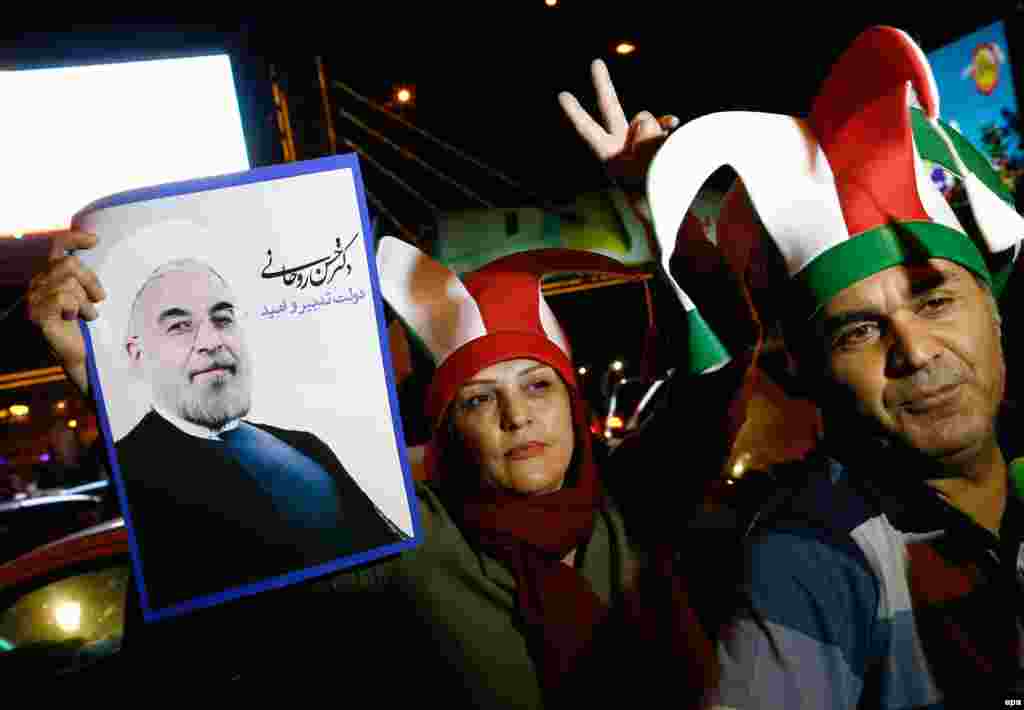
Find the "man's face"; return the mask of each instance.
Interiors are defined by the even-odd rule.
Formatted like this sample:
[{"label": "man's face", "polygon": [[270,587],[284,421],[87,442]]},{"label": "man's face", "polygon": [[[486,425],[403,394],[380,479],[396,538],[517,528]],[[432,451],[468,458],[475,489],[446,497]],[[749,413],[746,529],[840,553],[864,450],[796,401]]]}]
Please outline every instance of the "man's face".
[{"label": "man's face", "polygon": [[152,386],[154,401],[167,410],[194,424],[215,429],[249,412],[251,390],[251,365],[236,316],[234,299],[223,281],[207,269],[195,265],[184,270],[167,272],[151,281],[139,295],[133,317],[135,336],[128,339],[127,349],[133,364]]},{"label": "man's face", "polygon": [[997,311],[988,293],[967,270],[945,259],[932,259],[925,263],[892,267],[852,285],[834,297],[818,317],[816,325],[824,343],[827,379],[845,396],[823,402],[823,410],[834,419],[850,421],[846,412],[829,412],[828,407],[853,407],[862,423],[941,463],[955,464],[968,461],[995,444],[994,420],[1004,394],[1005,370]]}]

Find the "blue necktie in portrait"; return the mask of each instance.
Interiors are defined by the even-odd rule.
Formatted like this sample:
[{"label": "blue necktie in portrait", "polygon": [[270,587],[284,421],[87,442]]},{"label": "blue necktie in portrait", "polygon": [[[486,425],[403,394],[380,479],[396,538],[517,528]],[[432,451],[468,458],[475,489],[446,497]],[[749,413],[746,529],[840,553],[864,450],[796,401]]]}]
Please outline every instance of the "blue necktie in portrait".
[{"label": "blue necktie in portrait", "polygon": [[294,527],[315,532],[321,543],[334,542],[340,549],[348,547],[349,538],[339,504],[336,485],[330,475],[320,464],[264,430],[241,421],[238,427],[220,435],[226,450],[272,499],[282,518]]}]

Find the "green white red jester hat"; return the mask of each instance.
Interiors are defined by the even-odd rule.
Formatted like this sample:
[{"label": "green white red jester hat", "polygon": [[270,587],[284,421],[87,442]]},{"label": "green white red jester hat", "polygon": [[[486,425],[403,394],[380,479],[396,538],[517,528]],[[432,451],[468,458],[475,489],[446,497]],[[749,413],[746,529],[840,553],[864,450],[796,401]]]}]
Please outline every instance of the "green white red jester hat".
[{"label": "green white red jester hat", "polygon": [[[1004,288],[1024,235],[1024,219],[1014,210],[1012,198],[986,157],[939,117],[939,93],[924,52],[903,31],[881,25],[862,32],[836,62],[805,119],[784,115],[733,111],[710,114],[683,125],[670,136],[653,159],[647,178],[647,195],[655,230],[663,249],[673,242],[692,200],[709,175],[723,165],[732,166],[749,198],[748,206],[727,198],[717,233],[722,251],[747,257],[732,260],[736,268],[745,269],[762,226],[777,247],[793,289],[788,299],[789,317],[808,318],[846,287],[889,267],[919,258],[945,258],[960,264],[987,281],[998,295]],[[942,165],[962,180],[978,234],[968,233],[928,174],[923,160]],[[756,228],[737,229],[736,209],[753,206]]]},{"label": "green white red jester hat", "polygon": [[[515,253],[490,263],[462,278],[410,244],[392,237],[382,237],[376,252],[382,295],[437,366],[427,397],[426,414],[435,427],[461,385],[481,370],[506,359],[531,358],[552,366],[569,386],[577,387],[569,342],[541,291],[543,276],[555,273],[580,273],[633,274],[637,272],[606,256],[580,250],[544,249]],[[720,366],[730,359],[724,348],[686,298],[690,326],[691,371],[700,372]]]}]

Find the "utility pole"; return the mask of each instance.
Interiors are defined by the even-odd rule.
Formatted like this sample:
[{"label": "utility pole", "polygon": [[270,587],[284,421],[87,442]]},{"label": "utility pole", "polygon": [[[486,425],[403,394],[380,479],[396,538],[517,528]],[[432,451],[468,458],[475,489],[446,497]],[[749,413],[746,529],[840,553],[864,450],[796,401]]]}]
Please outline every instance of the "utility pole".
[{"label": "utility pole", "polygon": [[328,135],[330,155],[337,154],[337,137],[334,125],[333,114],[330,103],[326,75],[322,58],[318,56],[316,62],[323,106]]},{"label": "utility pole", "polygon": [[276,69],[272,64],[270,68],[272,90],[275,107],[276,118],[283,151],[283,160],[288,163],[297,160],[297,158],[286,97],[279,84]]}]

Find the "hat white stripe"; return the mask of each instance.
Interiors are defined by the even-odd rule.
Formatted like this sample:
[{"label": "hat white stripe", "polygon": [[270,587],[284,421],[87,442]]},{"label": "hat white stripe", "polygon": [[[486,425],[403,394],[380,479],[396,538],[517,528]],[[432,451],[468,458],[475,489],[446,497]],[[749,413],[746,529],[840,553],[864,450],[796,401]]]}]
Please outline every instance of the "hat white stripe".
[{"label": "hat white stripe", "polygon": [[849,237],[830,166],[806,122],[790,116],[750,112],[720,112],[698,118],[677,129],[666,141],[656,155],[649,169],[647,186],[648,200],[666,271],[677,232],[692,201],[707,178],[722,165],[729,165],[739,174],[765,227],[778,246],[791,276],[797,273],[816,257]]},{"label": "hat white stripe", "polygon": [[439,367],[456,350],[467,342],[486,335],[487,331],[478,305],[456,274],[411,245],[393,237],[387,236],[381,238],[377,253],[377,265],[383,297],[423,342]]},{"label": "hat white stripe", "polygon": [[1024,235],[1024,219],[1010,206],[1001,199],[972,172],[966,166],[949,136],[937,118],[929,118],[930,123],[951,154],[957,170],[961,175],[975,221],[990,251],[994,253],[998,253],[1016,245]]},{"label": "hat white stripe", "polygon": [[572,357],[571,350],[567,337],[565,333],[543,295],[542,286],[538,283],[538,300],[539,320],[544,331],[548,338],[554,342],[566,355],[571,361]]},{"label": "hat white stripe", "polygon": [[915,168],[915,178],[918,195],[926,213],[931,220],[962,233],[966,236],[966,232],[947,201],[931,178],[917,148],[916,141],[911,134],[913,146],[913,157]]}]

